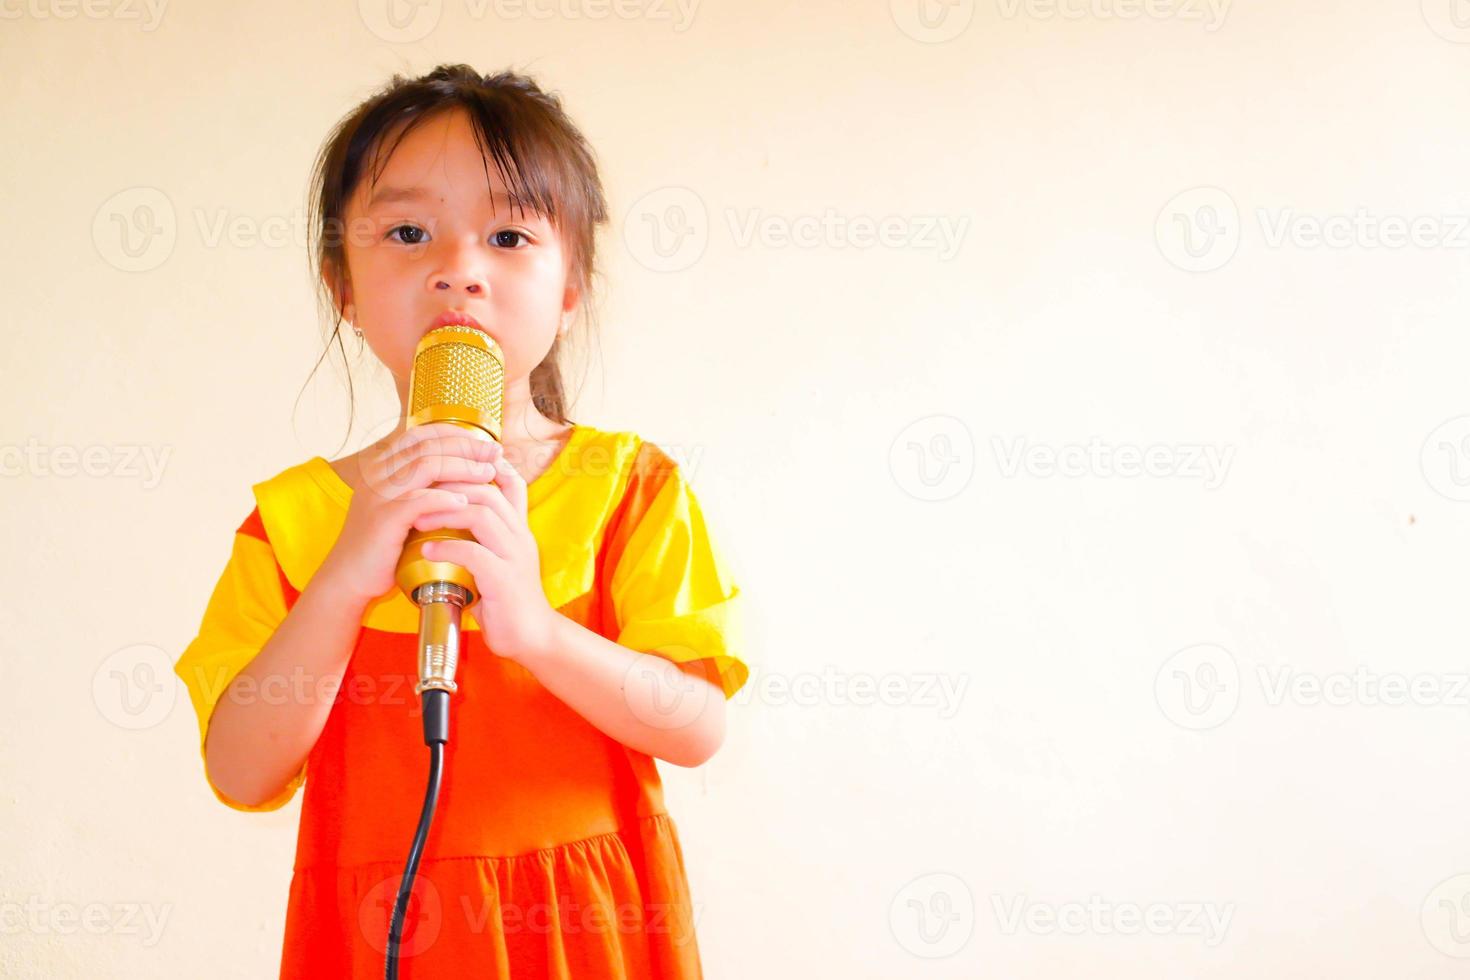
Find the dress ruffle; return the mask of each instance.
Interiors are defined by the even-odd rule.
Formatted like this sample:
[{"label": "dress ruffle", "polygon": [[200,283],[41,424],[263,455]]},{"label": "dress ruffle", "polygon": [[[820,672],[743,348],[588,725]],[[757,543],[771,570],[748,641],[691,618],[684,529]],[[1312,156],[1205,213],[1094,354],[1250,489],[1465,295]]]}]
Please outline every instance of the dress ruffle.
[{"label": "dress ruffle", "polygon": [[[472,856],[425,859],[417,872],[400,949],[400,980],[464,977],[642,980],[646,978],[692,978],[701,977],[692,910],[677,829],[670,814],[643,817],[634,827],[510,857]],[[281,978],[375,978],[383,975],[389,921],[403,870],[401,861],[339,866],[325,864],[297,869],[292,879],[287,920]],[[643,852],[643,875],[633,852]]]}]

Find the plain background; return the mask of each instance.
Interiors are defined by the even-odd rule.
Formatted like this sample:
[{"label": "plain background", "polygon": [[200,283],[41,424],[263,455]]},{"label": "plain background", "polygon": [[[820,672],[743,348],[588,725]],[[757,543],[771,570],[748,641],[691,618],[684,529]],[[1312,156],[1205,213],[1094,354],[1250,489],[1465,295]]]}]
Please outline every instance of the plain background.
[{"label": "plain background", "polygon": [[868,0],[846,3],[501,2],[141,3],[0,0],[5,150],[0,445],[5,471],[0,680],[0,973],[14,978],[274,977],[301,800],[264,816],[223,808],[204,784],[192,706],[168,668],[192,637],[256,482],[312,456],[354,452],[397,412],[385,374],[356,361],[357,426],[348,434],[345,371],[324,349],[303,239],[308,167],[332,123],[396,71],[419,74],[444,61],[528,71],[563,100],[597,150],[614,217],[603,237],[602,335],[577,375],[574,419],[656,440],[685,465],[748,596],[751,680],[736,697],[725,747],[701,770],[661,766],[686,855],[709,977],[1461,977],[1470,948],[1467,596],[1470,537],[1470,192],[1470,6],[1462,0],[1262,0],[1210,6],[1201,0]]}]

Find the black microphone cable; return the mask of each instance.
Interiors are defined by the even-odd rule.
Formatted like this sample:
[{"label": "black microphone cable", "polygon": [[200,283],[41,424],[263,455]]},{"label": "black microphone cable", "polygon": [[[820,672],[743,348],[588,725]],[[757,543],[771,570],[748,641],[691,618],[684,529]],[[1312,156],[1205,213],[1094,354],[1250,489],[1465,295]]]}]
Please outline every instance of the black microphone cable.
[{"label": "black microphone cable", "polygon": [[408,857],[405,871],[398,891],[390,926],[387,945],[386,980],[398,980],[399,951],[409,898],[426,839],[435,813],[443,771],[444,745],[448,739],[449,704],[450,700],[448,692],[440,689],[427,689],[421,695],[425,744],[430,748],[430,767],[427,789],[418,825]]},{"label": "black microphone cable", "polygon": [[385,969],[386,980],[397,980],[402,933],[411,891],[436,809],[443,774],[445,746],[449,739],[450,694],[457,689],[454,680],[458,662],[460,637],[460,611],[472,596],[466,589],[452,583],[435,581],[415,589],[412,597],[420,608],[419,663],[420,680],[414,688],[421,698],[424,743],[430,748],[430,769],[424,802],[394,906],[387,939]]}]

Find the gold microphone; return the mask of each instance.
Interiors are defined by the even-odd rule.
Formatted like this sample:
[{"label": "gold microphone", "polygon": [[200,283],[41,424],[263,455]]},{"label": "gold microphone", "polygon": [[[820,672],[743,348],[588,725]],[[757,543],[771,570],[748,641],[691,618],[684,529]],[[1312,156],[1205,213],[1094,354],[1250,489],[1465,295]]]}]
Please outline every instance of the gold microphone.
[{"label": "gold microphone", "polygon": [[[388,936],[386,976],[398,977],[398,950],[410,893],[436,807],[450,728],[450,696],[456,689],[454,678],[459,658],[461,614],[477,597],[473,575],[457,565],[423,557],[425,541],[454,539],[474,541],[473,535],[465,530],[448,528],[409,532],[394,575],[398,585],[420,608],[418,679],[414,692],[421,697],[424,740],[430,749],[431,765],[424,805],[395,903]],[[428,331],[417,344],[410,379],[410,403],[407,427],[447,421],[462,427],[471,438],[501,441],[504,389],[504,357],[499,345],[484,332],[460,325],[447,325]]]},{"label": "gold microphone", "polygon": [[[469,437],[501,441],[504,390],[504,356],[498,344],[487,333],[468,327],[448,324],[425,333],[417,345],[410,378],[410,412],[406,426],[451,422],[465,429]],[[423,543],[433,540],[475,540],[471,532],[453,527],[409,532],[395,573],[398,586],[420,607],[419,678],[414,693],[435,689],[452,693],[459,654],[462,610],[478,598],[472,574],[451,562],[428,560],[423,554]]]}]

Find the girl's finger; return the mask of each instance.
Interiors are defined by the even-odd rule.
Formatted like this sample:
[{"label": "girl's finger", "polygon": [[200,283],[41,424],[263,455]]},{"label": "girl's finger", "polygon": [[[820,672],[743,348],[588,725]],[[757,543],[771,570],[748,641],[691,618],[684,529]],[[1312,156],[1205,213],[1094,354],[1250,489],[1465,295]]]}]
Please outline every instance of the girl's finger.
[{"label": "girl's finger", "polygon": [[518,527],[514,508],[502,489],[496,483],[479,484],[457,483],[444,483],[438,485],[444,488],[453,489],[466,495],[470,503],[489,507],[504,521],[507,527]]},{"label": "girl's finger", "polygon": [[528,520],[527,486],[520,474],[502,455],[493,462],[496,473],[494,483],[500,487],[509,502],[521,519],[521,524]]},{"label": "girl's finger", "polygon": [[406,496],[400,503],[406,513],[412,515],[415,520],[433,512],[452,512],[460,509],[471,503],[468,493],[444,488],[425,488]]},{"label": "girl's finger", "polygon": [[377,475],[380,482],[388,482],[394,474],[404,471],[418,460],[436,457],[455,457],[467,459],[492,460],[503,452],[501,445],[493,439],[473,437],[462,428],[448,423],[436,423],[415,427],[411,431],[414,437],[391,444],[374,457],[368,470]]},{"label": "girl's finger", "polygon": [[509,530],[499,517],[485,507],[471,506],[460,510],[422,515],[413,521],[413,528],[420,530],[430,530],[438,528],[455,528],[469,531],[480,545],[498,557],[507,560],[511,557],[512,541]]},{"label": "girl's finger", "polygon": [[499,443],[489,439],[477,439],[462,432],[458,434],[444,435],[422,440],[405,449],[400,449],[380,459],[384,469],[390,471],[401,470],[418,461],[437,457],[476,460],[493,460],[502,454],[503,450]]},{"label": "girl's finger", "polygon": [[487,586],[493,587],[508,563],[479,544],[461,540],[437,540],[424,542],[422,549],[425,558],[452,563],[466,569],[475,578],[478,589],[482,594]]},{"label": "girl's finger", "polygon": [[[395,454],[411,450],[423,443],[433,440],[449,438],[456,439],[472,438],[463,427],[451,422],[437,422],[409,427],[395,439],[385,445],[385,449]],[[494,440],[475,440],[478,442],[493,443]]]},{"label": "girl's finger", "polygon": [[478,485],[457,483],[455,484],[444,484],[416,490],[404,495],[401,499],[406,502],[415,501],[435,501],[439,503],[464,504],[470,502],[470,495],[465,488],[479,489]]},{"label": "girl's finger", "polygon": [[429,455],[421,457],[387,477],[385,491],[396,489],[398,494],[432,484],[455,481],[487,483],[494,479],[496,468],[490,460],[469,460],[458,457]]}]

